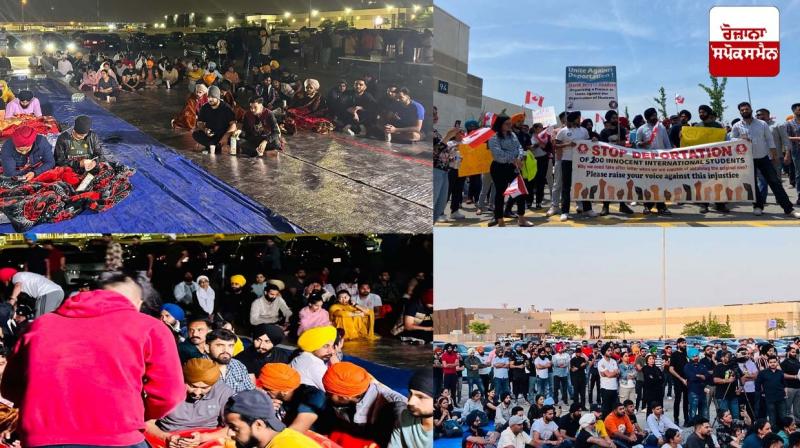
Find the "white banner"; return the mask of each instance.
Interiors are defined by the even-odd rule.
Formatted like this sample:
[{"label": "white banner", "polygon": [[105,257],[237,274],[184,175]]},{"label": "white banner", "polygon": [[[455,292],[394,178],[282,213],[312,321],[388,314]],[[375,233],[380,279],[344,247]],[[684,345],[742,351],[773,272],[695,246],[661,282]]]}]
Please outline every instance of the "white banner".
[{"label": "white banner", "polygon": [[647,150],[633,149],[601,142],[577,141],[574,154],[571,192],[574,200],[596,201],[709,203],[716,202],[754,202],[756,191],[751,143],[745,140],[734,140],[666,150]]},{"label": "white banner", "polygon": [[593,111],[618,110],[616,66],[567,66],[566,71],[566,111]]},{"label": "white banner", "polygon": [[549,106],[544,108],[536,109],[532,110],[532,116],[533,118],[532,123],[541,123],[545,128],[549,126],[556,126],[558,122],[554,106]]}]

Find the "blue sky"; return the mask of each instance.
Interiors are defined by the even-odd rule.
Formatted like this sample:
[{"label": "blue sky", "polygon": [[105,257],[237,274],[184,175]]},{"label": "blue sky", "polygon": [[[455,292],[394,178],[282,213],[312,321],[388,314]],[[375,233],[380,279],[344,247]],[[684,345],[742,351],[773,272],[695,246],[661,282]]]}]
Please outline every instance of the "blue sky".
[{"label": "blue sky", "polygon": [[[569,229],[553,228],[488,230],[484,228],[435,228],[434,271],[437,309],[464,307],[500,307],[503,302],[512,307],[562,308],[573,307],[597,310],[626,310],[658,307],[661,303],[662,228],[628,228],[621,229],[597,228]],[[791,228],[716,228],[666,228],[667,290],[668,307],[740,303],[767,300],[800,300],[796,285],[796,248],[800,246],[800,232]]]},{"label": "blue sky", "polygon": [[[800,58],[800,0],[762,1],[723,1],[673,0],[666,2],[603,0],[565,2],[548,0],[531,1],[507,0],[499,3],[493,0],[436,0],[436,4],[470,26],[469,72],[484,79],[484,94],[520,105],[527,89],[545,96],[545,103],[563,111],[565,66],[570,65],[617,65],[620,109],[628,105],[631,118],[648,107],[656,107],[653,99],[662,85],[666,88],[669,114],[676,113],[674,98],[676,92],[687,99],[682,108],[690,109],[695,119],[698,105],[709,103],[707,94],[698,87],[698,83],[708,84],[708,10],[715,5],[777,5],[781,13],[781,72],[776,78],[750,78],[750,90],[754,108],[767,107],[774,116],[783,118],[791,113],[790,104],[800,101]],[[737,117],[736,104],[747,99],[745,78],[730,78],[727,84],[725,122]]]}]

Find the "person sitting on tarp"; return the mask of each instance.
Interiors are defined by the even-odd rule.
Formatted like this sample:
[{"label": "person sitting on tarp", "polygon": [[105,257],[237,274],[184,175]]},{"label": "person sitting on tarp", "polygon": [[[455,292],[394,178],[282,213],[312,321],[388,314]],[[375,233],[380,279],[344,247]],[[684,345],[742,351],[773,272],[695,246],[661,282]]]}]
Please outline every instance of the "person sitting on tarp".
[{"label": "person sitting on tarp", "polygon": [[421,130],[425,114],[425,109],[420,103],[412,99],[409,89],[405,87],[398,88],[396,102],[392,110],[393,113],[383,122],[384,126],[383,130],[387,140],[391,141],[390,135],[395,137],[394,141],[403,143],[419,141],[422,136]]},{"label": "person sitting on tarp", "polygon": [[3,120],[5,117],[5,111],[6,107],[15,97],[13,92],[5,80],[0,80],[0,120]]},{"label": "person sitting on tarp", "polygon": [[[163,418],[156,420],[150,420],[145,423],[145,434],[147,439],[152,445],[165,447],[184,446],[196,446],[203,443],[223,438],[227,435],[227,428],[224,427],[223,412],[225,405],[234,393],[221,379],[221,373],[217,365],[209,359],[201,358],[193,358],[183,364],[184,381],[186,385],[187,393],[186,399],[182,402],[171,412]],[[177,433],[186,430],[198,430],[191,436],[183,436]]]},{"label": "person sitting on tarp", "polygon": [[213,145],[215,152],[226,151],[229,149],[228,145],[231,134],[237,130],[234,112],[231,107],[221,101],[221,90],[216,86],[211,86],[208,91],[208,102],[200,110],[198,114],[195,130],[192,134],[193,139],[210,151]]},{"label": "person sitting on tarp", "polygon": [[35,97],[33,93],[29,90],[23,90],[18,93],[17,98],[6,105],[6,110],[5,117],[6,119],[14,117],[16,115],[33,115],[40,118],[42,115],[39,99]]},{"label": "person sitting on tarp", "polygon": [[323,377],[323,381],[329,402],[326,413],[319,421],[331,426],[329,438],[343,446],[368,446],[372,443],[382,446],[388,445],[392,430],[396,427],[398,418],[407,407],[407,398],[374,379],[364,368],[349,362],[340,362],[330,366]]},{"label": "person sitting on tarp", "polygon": [[281,363],[266,363],[261,370],[258,379],[258,388],[266,392],[272,399],[280,404],[278,415],[284,424],[293,429],[302,433],[313,428],[316,421],[325,410],[327,400],[324,392],[313,386],[302,384],[300,374],[289,365]]},{"label": "person sitting on tarp", "polygon": [[57,139],[55,145],[55,162],[56,166],[68,166],[78,173],[90,172],[96,169],[100,162],[104,160],[104,151],[100,141],[96,133],[91,130],[92,121],[90,117],[85,115],[79,115],[75,120],[73,127],[62,132]]},{"label": "person sitting on tarp", "polygon": [[3,144],[1,157],[4,176],[13,177],[20,177],[26,182],[55,167],[52,147],[45,137],[36,133],[33,128],[24,125],[17,128],[9,139]]},{"label": "person sitting on tarp", "polygon": [[119,93],[120,88],[116,78],[111,76],[113,70],[109,69],[104,69],[100,71],[100,79],[98,80],[96,90],[94,96],[108,102],[115,101]]},{"label": "person sitting on tarp", "polygon": [[267,151],[274,151],[282,149],[280,128],[273,112],[264,106],[262,97],[253,96],[250,100],[249,110],[245,115],[243,121],[243,129],[244,139],[242,143],[242,152],[250,156],[262,156]]}]

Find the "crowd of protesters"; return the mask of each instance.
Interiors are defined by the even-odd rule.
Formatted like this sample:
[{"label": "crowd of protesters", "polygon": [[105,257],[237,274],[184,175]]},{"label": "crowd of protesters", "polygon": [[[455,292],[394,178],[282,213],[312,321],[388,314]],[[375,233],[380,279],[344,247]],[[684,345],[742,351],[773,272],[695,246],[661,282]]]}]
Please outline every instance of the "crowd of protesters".
[{"label": "crowd of protesters", "polygon": [[[769,191],[787,216],[800,219],[800,212],[793,208],[800,203],[800,102],[791,106],[792,113],[783,120],[775,120],[768,109],[761,108],[754,112],[750,103],[742,102],[737,107],[740,116],[727,125],[721,123],[713,109],[706,104],[698,107],[698,120],[692,121],[693,114],[687,110],[661,120],[655,108],[649,108],[630,121],[613,110],[606,111],[600,134],[595,132],[593,120],[583,118],[580,112],[563,112],[558,116],[559,125],[545,128],[541,123],[526,124],[524,114],[496,117],[490,126],[495,133],[487,143],[493,159],[489,173],[459,177],[458,172],[462,158],[458,148],[464,136],[481,128],[476,120],[466,121],[465,129],[453,128],[443,137],[437,133],[434,138],[434,221],[458,221],[466,218],[462,204],[474,204],[476,216],[491,215],[489,226],[504,226],[506,218],[517,219],[520,226],[531,226],[525,216],[559,217],[561,222],[570,220],[572,167],[573,152],[577,140],[592,140],[641,149],[668,149],[681,146],[681,128],[686,125],[727,129],[726,140],[745,139],[752,143],[757,190],[752,210],[754,215],[762,216]],[[521,173],[525,163],[535,163],[537,169],[534,176],[525,179],[527,194],[510,197],[504,194],[510,183]],[[656,213],[662,217],[672,214],[665,203],[620,203],[617,210],[624,215],[635,214],[633,206],[640,205],[643,214]],[[577,214],[590,218],[612,213],[611,202],[603,202],[599,213],[592,209],[592,202],[575,200]],[[796,202],[792,203],[781,182],[784,172],[797,194]],[[725,203],[717,203],[712,210],[724,214],[731,212]],[[709,204],[697,204],[700,213],[709,213]],[[445,211],[449,203],[449,216]]]},{"label": "crowd of protesters", "polygon": [[800,433],[796,433],[796,423],[800,418],[800,338],[795,339],[779,354],[773,343],[741,338],[736,346],[725,341],[709,344],[679,338],[671,345],[647,347],[642,341],[596,342],[498,342],[493,345],[469,348],[465,356],[458,353],[455,345],[447,344],[434,350],[434,379],[436,394],[434,420],[436,437],[460,437],[471,447],[514,447],[535,446],[630,448],[636,446],[706,448],[786,448],[800,446]]},{"label": "crowd of protesters", "polygon": [[64,255],[54,243],[28,237],[29,248],[22,270],[9,266],[0,268],[2,291],[2,361],[7,361],[1,383],[0,430],[5,443],[26,447],[58,445],[115,446],[168,447],[222,446],[228,438],[245,447],[304,447],[429,446],[432,440],[433,380],[430,367],[413,373],[405,396],[381,383],[363,367],[343,358],[343,342],[398,337],[408,341],[430,342],[433,297],[429,273],[397,272],[408,282],[405,288],[393,281],[390,272],[364,272],[354,265],[345,270],[323,267],[307,276],[304,265],[285,272],[272,242],[265,242],[264,257],[241,260],[255,277],[227,273],[212,257],[220,257],[217,241],[211,245],[209,256],[199,261],[181,241],[172,239],[164,251],[156,252],[136,237],[125,246],[108,235],[85,250],[105,252],[105,268],[96,279],[67,285]]}]

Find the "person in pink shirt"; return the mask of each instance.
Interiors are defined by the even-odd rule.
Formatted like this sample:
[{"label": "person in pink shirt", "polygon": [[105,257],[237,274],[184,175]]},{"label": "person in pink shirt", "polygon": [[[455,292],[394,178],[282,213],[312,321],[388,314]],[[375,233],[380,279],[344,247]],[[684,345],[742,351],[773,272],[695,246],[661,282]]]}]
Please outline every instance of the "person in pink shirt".
[{"label": "person in pink shirt", "polygon": [[323,295],[321,291],[316,291],[311,293],[307,301],[308,305],[301,310],[299,314],[300,323],[299,321],[298,335],[312,328],[332,325],[328,311],[322,308],[323,302]]},{"label": "person in pink shirt", "polygon": [[42,115],[39,99],[35,98],[33,92],[26,90],[18,92],[17,98],[13,100],[8,104],[6,106],[5,119],[9,119],[17,115],[33,115],[40,118]]}]

